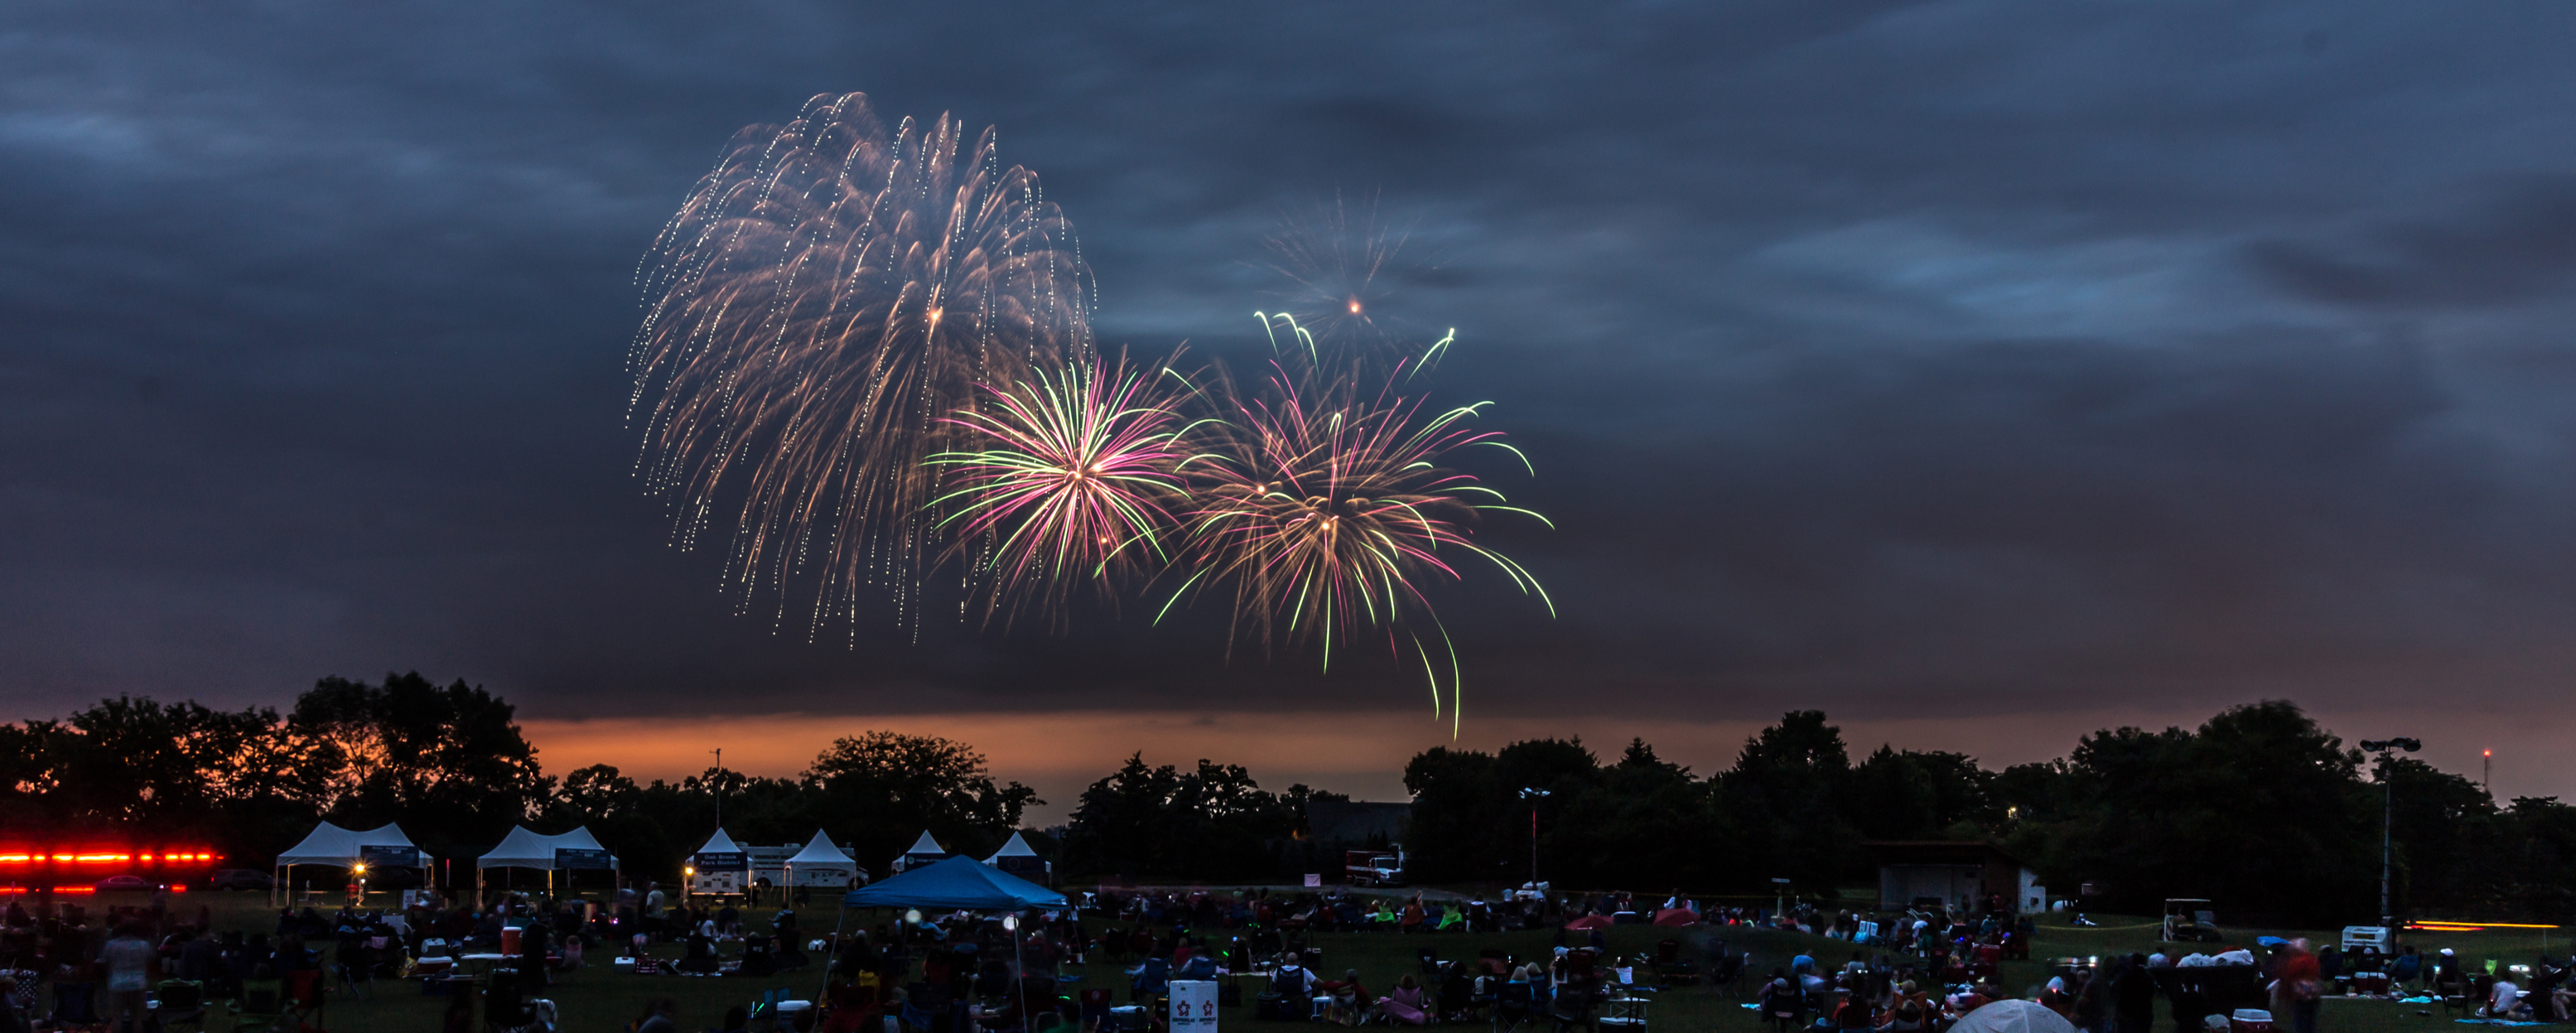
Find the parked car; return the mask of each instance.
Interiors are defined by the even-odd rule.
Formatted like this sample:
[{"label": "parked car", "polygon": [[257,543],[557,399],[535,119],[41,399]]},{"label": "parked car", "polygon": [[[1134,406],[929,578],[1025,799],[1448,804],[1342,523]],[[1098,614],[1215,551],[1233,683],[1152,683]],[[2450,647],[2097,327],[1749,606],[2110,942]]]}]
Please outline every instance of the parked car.
[{"label": "parked car", "polygon": [[95,889],[100,892],[149,890],[155,888],[154,884],[140,877],[131,875],[119,875],[100,880],[95,885]]},{"label": "parked car", "polygon": [[266,890],[273,888],[274,880],[270,874],[258,870],[229,868],[214,871],[205,884],[209,889]]}]

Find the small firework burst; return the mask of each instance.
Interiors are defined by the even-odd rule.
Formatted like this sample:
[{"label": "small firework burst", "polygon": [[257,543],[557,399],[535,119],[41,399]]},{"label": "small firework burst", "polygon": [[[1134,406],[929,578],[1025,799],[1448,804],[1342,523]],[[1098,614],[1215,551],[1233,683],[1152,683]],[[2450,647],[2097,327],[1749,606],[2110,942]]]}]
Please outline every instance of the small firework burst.
[{"label": "small firework burst", "polygon": [[955,475],[955,490],[937,501],[962,544],[990,540],[988,615],[1010,602],[1060,602],[1078,583],[1109,587],[1131,572],[1157,567],[1167,559],[1161,536],[1177,522],[1168,506],[1182,495],[1175,438],[1181,417],[1158,396],[1154,380],[1122,363],[1112,367],[1095,360],[1051,373],[1042,369],[1010,388],[987,388],[989,405],[980,410],[963,410],[946,422],[963,429],[979,448],[930,457]]}]

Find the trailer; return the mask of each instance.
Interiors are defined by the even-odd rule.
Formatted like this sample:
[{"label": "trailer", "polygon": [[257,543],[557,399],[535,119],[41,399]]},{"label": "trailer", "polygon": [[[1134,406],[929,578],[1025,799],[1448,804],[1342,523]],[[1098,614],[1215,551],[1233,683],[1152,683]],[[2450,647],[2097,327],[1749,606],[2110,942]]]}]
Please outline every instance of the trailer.
[{"label": "trailer", "polygon": [[1350,850],[1345,853],[1345,882],[1355,886],[1401,886],[1405,884],[1404,855],[1399,845],[1387,850]]}]

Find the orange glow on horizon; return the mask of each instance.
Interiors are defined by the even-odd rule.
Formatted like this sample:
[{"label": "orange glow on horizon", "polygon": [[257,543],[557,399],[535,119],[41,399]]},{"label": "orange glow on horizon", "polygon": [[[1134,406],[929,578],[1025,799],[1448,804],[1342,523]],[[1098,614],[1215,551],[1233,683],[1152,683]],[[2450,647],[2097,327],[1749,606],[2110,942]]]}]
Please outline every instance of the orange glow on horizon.
[{"label": "orange glow on horizon", "polygon": [[[1148,764],[1188,767],[1200,758],[1247,767],[1263,788],[1276,792],[1298,782],[1364,800],[1405,801],[1402,770],[1411,757],[1434,746],[1489,752],[1524,739],[1576,737],[1604,763],[1614,762],[1631,737],[1642,737],[1664,760],[1689,767],[1700,778],[1731,768],[1748,738],[1779,719],[1776,711],[1735,719],[1672,714],[1508,713],[1500,706],[1480,712],[1471,681],[1461,738],[1452,741],[1447,714],[1435,719],[1429,707],[1268,712],[1189,709],[1016,712],[694,714],[585,720],[522,715],[520,726],[550,774],[605,763],[640,783],[693,777],[709,767],[707,751],[722,745],[727,768],[750,776],[794,777],[836,738],[876,730],[939,736],[966,743],[987,757],[995,779],[1028,783],[1048,802],[1029,811],[1028,821],[1040,826],[1065,820],[1083,790],[1141,749]],[[2177,700],[2170,703],[1889,718],[1845,717],[1843,707],[1830,710],[1855,761],[1884,742],[1902,749],[1957,751],[1992,769],[2066,757],[2085,733],[2113,727],[2195,727],[2224,704]],[[2308,713],[2329,729],[2390,721],[2392,712],[2380,707],[2311,706]],[[2512,727],[2535,745],[2576,735],[2576,719],[2540,715]],[[2566,794],[2556,778],[2513,774],[2495,787],[2500,796]]]}]

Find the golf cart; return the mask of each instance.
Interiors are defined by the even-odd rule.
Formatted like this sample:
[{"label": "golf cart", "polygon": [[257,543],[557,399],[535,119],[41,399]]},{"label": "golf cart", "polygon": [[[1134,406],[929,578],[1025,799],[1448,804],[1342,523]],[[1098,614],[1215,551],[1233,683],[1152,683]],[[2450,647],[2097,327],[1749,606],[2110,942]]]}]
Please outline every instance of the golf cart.
[{"label": "golf cart", "polygon": [[2222,933],[2215,925],[2214,914],[2207,899],[2166,899],[2161,940],[2167,941],[2215,943],[2222,941]]}]

